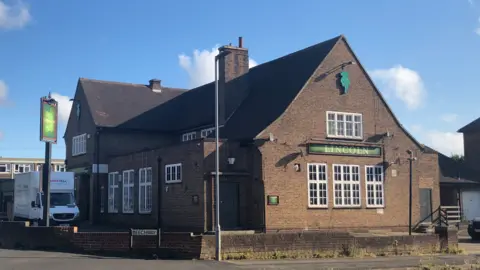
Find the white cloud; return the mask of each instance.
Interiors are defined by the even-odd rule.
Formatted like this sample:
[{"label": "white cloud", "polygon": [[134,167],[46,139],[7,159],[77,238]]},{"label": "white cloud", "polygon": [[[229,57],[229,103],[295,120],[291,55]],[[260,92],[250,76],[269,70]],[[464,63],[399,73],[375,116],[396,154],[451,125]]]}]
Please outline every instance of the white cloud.
[{"label": "white cloud", "polygon": [[458,115],[453,113],[447,113],[449,114],[445,114],[441,116],[441,119],[446,122],[451,123],[456,121],[458,117]]},{"label": "white cloud", "polygon": [[[194,88],[205,84],[214,81],[215,74],[214,70],[215,66],[214,60],[216,55],[218,55],[218,45],[210,50],[201,50],[195,49],[191,57],[185,54],[178,55],[180,67],[186,71],[189,77],[189,87]],[[249,66],[253,67],[257,65],[256,61],[250,58],[249,61]]]},{"label": "white cloud", "polygon": [[8,86],[7,85],[4,81],[0,80],[0,104],[5,103],[7,99],[8,90]]},{"label": "white cloud", "polygon": [[58,103],[58,116],[59,122],[66,124],[69,118],[72,106],[72,102],[68,96],[65,96],[58,93],[51,93],[51,97],[57,101]]},{"label": "white cloud", "polygon": [[453,154],[458,154],[463,155],[464,151],[463,144],[463,136],[461,133],[451,132],[447,132],[436,130],[429,130],[425,129],[420,125],[412,125],[412,130],[423,143],[428,146],[442,153],[447,156],[451,156]]},{"label": "white cloud", "polygon": [[378,82],[381,89],[385,88],[386,91],[394,93],[396,97],[405,103],[408,109],[416,109],[422,104],[426,95],[426,89],[422,79],[418,72],[404,67],[400,65],[397,65],[389,69],[378,69],[369,72],[371,77]]},{"label": "white cloud", "polygon": [[16,29],[24,27],[31,19],[31,17],[28,6],[20,1],[16,1],[16,3],[11,5],[7,5],[4,1],[0,0],[0,28],[7,29]]},{"label": "white cloud", "polygon": [[463,135],[459,133],[449,132],[444,132],[432,130],[433,131],[428,131],[425,135],[426,140],[426,144],[436,150],[450,157],[452,154],[457,154],[464,155],[463,139]]}]

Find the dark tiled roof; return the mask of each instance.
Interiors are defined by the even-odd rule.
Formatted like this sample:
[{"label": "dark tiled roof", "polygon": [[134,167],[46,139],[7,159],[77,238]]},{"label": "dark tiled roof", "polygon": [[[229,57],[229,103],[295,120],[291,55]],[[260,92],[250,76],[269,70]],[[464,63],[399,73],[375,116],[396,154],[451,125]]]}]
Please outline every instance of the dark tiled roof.
[{"label": "dark tiled roof", "polygon": [[[226,124],[221,130],[221,137],[232,139],[251,139],[255,137],[281,115],[301,90],[305,84],[335,45],[344,36],[339,36],[334,38],[274,60],[251,68],[247,74],[228,84],[234,84],[243,79],[248,80],[248,89],[243,93],[238,93],[236,87],[226,86]],[[203,126],[210,127],[214,124],[214,82],[195,88],[124,123],[119,127],[134,129],[163,131],[168,132],[182,132],[199,128]],[[418,146],[423,147],[399,122],[379,91],[375,88],[387,108],[392,114],[396,122],[404,131]]]},{"label": "dark tiled roof", "polygon": [[120,126],[124,128],[161,131],[167,131],[165,132],[187,130],[191,128],[196,128],[205,125],[212,125],[214,121],[214,83],[213,82],[188,91],[164,104],[156,107],[144,113]]},{"label": "dark tiled roof", "polygon": [[291,103],[321,63],[341,37],[339,36],[280,58],[255,67],[249,72],[250,94],[240,106],[225,125],[223,136],[234,139],[240,139],[253,138],[281,115]]},{"label": "dark tiled roof", "polygon": [[458,130],[458,132],[462,133],[469,132],[476,132],[480,131],[480,118],[477,118],[477,119],[471,122],[465,126]]},{"label": "dark tiled roof", "polygon": [[480,184],[480,180],[479,173],[475,170],[464,163],[456,161],[453,159],[425,145],[424,151],[428,153],[436,153],[438,156],[438,161],[440,172],[440,182],[443,183],[459,184],[463,183],[475,183]]},{"label": "dark tiled roof", "polygon": [[160,93],[152,91],[148,86],[140,84],[133,84],[94,80],[80,77],[79,82],[85,94],[94,121],[97,126],[104,127],[115,127],[181,94],[186,91],[182,89],[163,87]]},{"label": "dark tiled roof", "polygon": [[[221,134],[229,138],[234,134],[236,138],[253,138],[275,119],[280,116],[302,88],[308,79],[341,37],[340,36],[266,63],[251,68],[247,74],[228,84],[243,83],[239,80],[248,80],[248,95],[244,98],[233,85],[228,85],[226,89],[226,112],[227,122]],[[214,83],[212,82],[189,91],[122,125],[126,128],[166,131],[185,131],[203,126],[211,126],[214,122]]]}]

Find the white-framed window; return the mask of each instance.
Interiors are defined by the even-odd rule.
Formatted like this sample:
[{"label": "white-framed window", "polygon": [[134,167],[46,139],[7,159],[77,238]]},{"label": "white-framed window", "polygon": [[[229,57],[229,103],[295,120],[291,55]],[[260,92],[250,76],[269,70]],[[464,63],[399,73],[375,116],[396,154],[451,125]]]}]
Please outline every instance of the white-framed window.
[{"label": "white-framed window", "polygon": [[366,180],[366,206],[370,208],[377,208],[384,207],[384,170],[382,166],[365,166]]},{"label": "white-framed window", "polygon": [[117,200],[119,185],[118,185],[121,175],[117,172],[112,172],[108,174],[108,212],[111,213],[118,213],[118,204]]},{"label": "white-framed window", "polygon": [[201,130],[201,138],[205,138],[209,136],[211,133],[215,132],[215,128],[207,128],[209,129],[205,129]]},{"label": "white-framed window", "polygon": [[152,169],[153,168],[150,167],[146,168],[141,168],[139,171],[139,213],[150,213],[152,209]]},{"label": "white-framed window", "polygon": [[82,135],[74,136],[72,139],[72,156],[83,155],[81,154],[86,154],[87,150],[87,134],[80,134]]},{"label": "white-framed window", "polygon": [[57,172],[66,172],[66,166],[62,164],[54,164],[54,171]]},{"label": "white-framed window", "polygon": [[23,173],[30,172],[31,170],[31,164],[14,164],[14,173]]},{"label": "white-framed window", "polygon": [[133,213],[134,211],[134,170],[125,170],[127,171],[123,171],[123,178],[122,176],[123,184],[122,186],[123,190],[123,205],[122,212],[125,213]]},{"label": "white-framed window", "polygon": [[361,206],[360,189],[360,166],[356,165],[342,165],[334,164],[333,167],[334,198],[334,207],[357,207]]},{"label": "white-framed window", "polygon": [[362,114],[356,113],[351,113],[335,112],[327,111],[327,137],[340,138],[359,139],[363,139],[363,129]]},{"label": "white-framed window", "polygon": [[10,172],[10,164],[0,164],[0,173],[3,173]]},{"label": "white-framed window", "polygon": [[314,207],[323,208],[328,207],[328,181],[327,164],[311,163],[307,164],[308,170],[308,207]]},{"label": "white-framed window", "polygon": [[172,183],[180,183],[182,180],[182,164],[180,163],[176,164],[165,165],[165,181],[167,184]]},{"label": "white-framed window", "polygon": [[100,188],[100,212],[103,213],[104,213],[105,205],[105,198],[104,189],[105,189],[103,185]]},{"label": "white-framed window", "polygon": [[196,132],[190,132],[188,133],[184,133],[182,136],[182,141],[188,141],[196,139]]}]

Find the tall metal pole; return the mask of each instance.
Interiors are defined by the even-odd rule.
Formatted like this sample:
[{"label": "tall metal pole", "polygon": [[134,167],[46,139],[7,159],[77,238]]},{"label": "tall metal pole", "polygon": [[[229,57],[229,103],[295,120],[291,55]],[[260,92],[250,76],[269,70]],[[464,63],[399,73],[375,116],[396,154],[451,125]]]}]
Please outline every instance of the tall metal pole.
[{"label": "tall metal pole", "polygon": [[409,165],[409,235],[412,235],[412,163],[414,158],[413,157],[413,152],[410,152]]},{"label": "tall metal pole", "polygon": [[216,195],[215,193],[216,209],[216,213],[215,217],[216,225],[216,257],[217,261],[221,261],[221,238],[220,215],[220,198],[219,163],[219,102],[218,69],[218,57],[215,57],[215,131],[216,135],[215,140],[215,183],[216,189],[215,187]]},{"label": "tall metal pole", "polygon": [[43,221],[42,223],[47,227],[49,227],[49,222],[50,210],[49,212],[50,204],[50,171],[52,143],[50,142],[45,142],[45,163],[43,164],[42,177],[42,186],[43,196],[42,200],[43,212]]}]

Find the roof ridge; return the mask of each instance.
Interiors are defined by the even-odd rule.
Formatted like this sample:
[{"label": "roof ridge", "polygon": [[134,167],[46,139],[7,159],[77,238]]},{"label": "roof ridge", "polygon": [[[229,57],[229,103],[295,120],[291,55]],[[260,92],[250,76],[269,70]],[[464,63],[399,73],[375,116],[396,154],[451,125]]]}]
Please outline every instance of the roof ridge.
[{"label": "roof ridge", "polygon": [[[109,84],[114,84],[127,86],[142,87],[147,87],[148,89],[148,85],[144,84],[132,83],[125,82],[111,81],[102,80],[79,77],[79,81],[83,82],[86,81],[102,83]],[[161,87],[164,89],[176,90],[183,91],[188,91],[189,89],[177,87],[163,86]]]},{"label": "roof ridge", "polygon": [[135,86],[141,86],[146,87],[148,86],[144,84],[134,83],[123,82],[113,81],[101,80],[88,78],[80,77],[79,80],[82,81],[89,81],[101,83],[116,84],[124,85]]},{"label": "roof ridge", "polygon": [[271,60],[260,64],[250,69],[254,69],[261,66],[286,58],[296,54],[313,48],[321,45],[322,44],[329,42],[333,40],[337,40],[345,37],[344,36],[343,34],[336,36],[333,38],[331,38],[309,46],[302,49],[299,49],[295,51],[290,53]]}]

